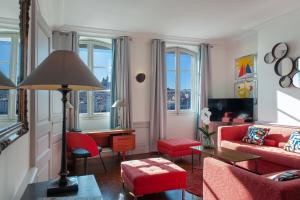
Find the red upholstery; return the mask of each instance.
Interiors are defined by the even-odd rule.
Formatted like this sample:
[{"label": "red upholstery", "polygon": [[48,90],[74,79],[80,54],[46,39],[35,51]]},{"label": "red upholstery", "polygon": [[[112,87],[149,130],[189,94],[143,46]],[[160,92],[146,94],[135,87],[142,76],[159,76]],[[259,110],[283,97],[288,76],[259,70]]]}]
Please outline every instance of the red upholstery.
[{"label": "red upholstery", "polygon": [[[287,142],[289,137],[295,129],[287,127],[276,127],[270,126],[254,125],[260,127],[265,127],[270,128],[269,134],[266,138],[266,145],[260,146],[241,142],[242,136],[246,135],[249,125],[242,125],[238,126],[234,126],[220,127],[218,131],[219,137],[218,136],[219,141],[218,142],[220,146],[225,148],[251,153],[258,155],[262,157],[259,161],[259,172],[265,174],[263,173],[268,173],[275,172],[279,170],[294,169],[300,169],[300,154],[285,151],[284,149],[278,146],[282,146],[283,142]],[[253,166],[253,161],[243,162],[238,164],[251,170]]]},{"label": "red upholstery", "polygon": [[190,147],[193,146],[201,145],[201,143],[197,141],[191,139],[183,138],[173,138],[175,139],[159,140],[157,143],[157,148],[160,153],[164,153],[167,154],[172,157],[179,157],[189,155],[193,154],[192,153],[192,149],[191,151]]},{"label": "red upholstery", "polygon": [[91,157],[98,156],[99,154],[99,153],[96,142],[88,135],[83,133],[74,132],[70,132],[66,134],[67,144],[68,151],[71,152],[72,150],[77,148],[81,148],[85,149],[90,152],[91,156]]},{"label": "red upholstery", "polygon": [[264,200],[268,199],[277,200],[300,200],[300,179],[293,180],[284,182],[276,182],[266,178],[236,167],[220,161],[213,158],[205,158],[204,161],[203,180],[204,178],[203,187],[203,199],[208,200],[215,200],[219,199],[226,200]]},{"label": "red upholstery", "polygon": [[137,196],[154,193],[161,192],[169,190],[182,189],[186,189],[186,178],[187,174],[186,171],[173,163],[165,159],[161,158],[150,158],[148,159],[127,161],[121,162],[121,176],[126,186],[133,194]]}]

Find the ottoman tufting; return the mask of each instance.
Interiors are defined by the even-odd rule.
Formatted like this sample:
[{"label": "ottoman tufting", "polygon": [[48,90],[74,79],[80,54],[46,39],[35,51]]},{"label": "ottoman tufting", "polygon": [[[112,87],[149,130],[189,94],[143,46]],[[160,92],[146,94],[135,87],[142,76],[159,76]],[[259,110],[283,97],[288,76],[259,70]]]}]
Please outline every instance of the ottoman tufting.
[{"label": "ottoman tufting", "polygon": [[185,156],[193,154],[192,153],[192,149],[189,148],[192,146],[196,146],[201,145],[201,143],[197,141],[191,139],[183,138],[175,138],[177,139],[173,139],[159,140],[157,143],[157,148],[159,153],[167,154],[168,155],[173,158]]},{"label": "ottoman tufting", "polygon": [[127,186],[126,187],[134,197],[136,199],[140,196],[148,194],[161,192],[169,190],[173,190],[182,189],[182,199],[184,199],[184,193],[186,186],[186,182],[187,172],[183,169],[170,161],[163,158],[150,158],[148,159],[125,161],[121,163],[121,175],[123,182],[123,186]]}]

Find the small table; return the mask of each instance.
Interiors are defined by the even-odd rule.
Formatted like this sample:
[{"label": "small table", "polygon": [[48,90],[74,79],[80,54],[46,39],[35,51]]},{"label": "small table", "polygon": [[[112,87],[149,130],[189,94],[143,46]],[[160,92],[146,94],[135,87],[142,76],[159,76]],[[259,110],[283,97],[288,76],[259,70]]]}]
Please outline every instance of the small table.
[{"label": "small table", "polygon": [[23,195],[22,196],[21,200],[25,200],[46,199],[66,199],[70,200],[74,199],[97,199],[101,200],[103,199],[98,185],[93,175],[89,175],[85,176],[78,176],[78,188],[79,188],[77,193],[62,193],[56,196],[47,197],[47,188],[50,181],[41,182],[29,184],[26,189]]},{"label": "small table", "polygon": [[193,149],[192,150],[192,172],[193,170],[193,155],[194,151],[199,151],[210,156],[224,161],[236,166],[236,163],[239,162],[250,160],[255,160],[255,173],[259,174],[258,169],[258,159],[262,157],[254,154],[246,153],[229,149],[221,147],[217,148],[205,148],[202,146],[194,146],[189,148]]}]

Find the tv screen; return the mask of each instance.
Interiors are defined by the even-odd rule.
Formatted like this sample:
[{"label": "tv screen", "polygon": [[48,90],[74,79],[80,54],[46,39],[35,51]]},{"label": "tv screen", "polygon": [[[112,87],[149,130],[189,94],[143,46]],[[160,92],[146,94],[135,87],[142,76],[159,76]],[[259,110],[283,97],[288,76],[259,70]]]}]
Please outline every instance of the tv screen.
[{"label": "tv screen", "polygon": [[233,118],[241,118],[245,119],[246,122],[253,122],[253,111],[254,103],[253,98],[227,98],[222,99],[210,98],[212,99],[208,99],[208,107],[212,114],[211,117],[211,121],[222,121],[222,118],[227,116],[228,115]]}]

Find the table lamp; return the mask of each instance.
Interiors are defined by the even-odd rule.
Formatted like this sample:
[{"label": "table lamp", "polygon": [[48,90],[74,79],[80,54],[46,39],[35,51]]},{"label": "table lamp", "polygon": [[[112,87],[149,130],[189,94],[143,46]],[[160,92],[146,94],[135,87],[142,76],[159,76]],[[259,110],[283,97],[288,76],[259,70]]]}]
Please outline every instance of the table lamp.
[{"label": "table lamp", "polygon": [[0,90],[5,90],[12,89],[16,88],[16,87],[12,81],[8,78],[0,71]]},{"label": "table lamp", "polygon": [[[122,100],[119,99],[117,100],[113,103],[112,108],[116,108],[118,113],[118,124],[116,125],[119,125],[115,128],[123,128],[123,124],[121,127],[120,120],[120,109],[126,106],[125,102]],[[115,111],[114,114],[115,116]]]},{"label": "table lamp", "polygon": [[47,191],[47,195],[50,195],[67,192],[78,192],[78,182],[76,177],[66,177],[69,173],[67,169],[66,150],[66,112],[67,94],[72,90],[97,90],[101,89],[101,84],[76,53],[71,51],[59,50],[53,52],[17,87],[24,89],[37,90],[57,90],[62,93],[63,113],[62,136],[61,168],[60,173],[59,172],[60,178],[51,182],[48,187]]}]

